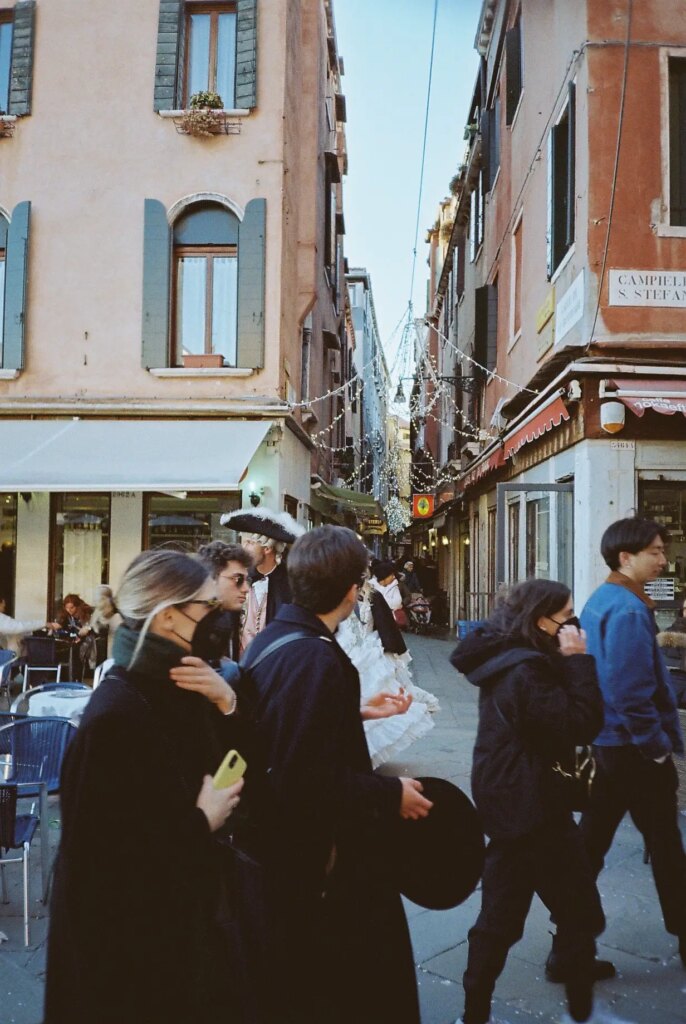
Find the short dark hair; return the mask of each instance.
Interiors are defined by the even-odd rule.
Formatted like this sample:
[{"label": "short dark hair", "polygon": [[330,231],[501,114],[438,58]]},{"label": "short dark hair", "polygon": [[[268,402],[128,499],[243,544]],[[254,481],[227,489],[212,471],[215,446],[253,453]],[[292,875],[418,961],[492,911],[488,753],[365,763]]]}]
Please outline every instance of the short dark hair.
[{"label": "short dark hair", "polygon": [[635,554],[648,548],[657,536],[666,544],[669,540],[668,530],[660,523],[654,520],[637,517],[631,517],[614,522],[605,531],[601,540],[601,553],[604,560],[610,569],[617,570],[620,565],[620,553],[623,551]]},{"label": "short dark hair", "polygon": [[497,633],[514,641],[523,639],[538,649],[549,650],[550,638],[537,627],[538,618],[543,616],[552,617],[564,608],[571,595],[569,587],[559,581],[543,579],[528,579],[514,585],[502,598],[489,620],[490,627]]},{"label": "short dark hair", "polygon": [[253,566],[253,559],[247,550],[238,544],[228,544],[218,539],[198,548],[197,557],[207,569],[213,578],[216,579],[229,562],[237,562],[249,571]]},{"label": "short dark hair", "polygon": [[373,560],[371,564],[371,573],[379,581],[387,578],[388,576],[396,574],[397,570],[394,564],[389,560]]},{"label": "short dark hair", "polygon": [[325,614],[337,608],[353,584],[360,582],[366,572],[369,558],[366,548],[353,531],[344,527],[326,525],[312,530],[297,539],[289,553],[287,566],[288,576],[294,603],[318,614]]}]

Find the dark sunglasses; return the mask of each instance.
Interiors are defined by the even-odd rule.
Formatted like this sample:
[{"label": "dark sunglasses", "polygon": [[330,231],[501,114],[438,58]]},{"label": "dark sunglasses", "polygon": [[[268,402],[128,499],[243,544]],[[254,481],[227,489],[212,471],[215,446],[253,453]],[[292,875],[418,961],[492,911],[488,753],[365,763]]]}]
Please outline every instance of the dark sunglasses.
[{"label": "dark sunglasses", "polygon": [[243,586],[246,581],[249,581],[249,575],[245,573],[226,574],[220,574],[221,578],[227,579],[233,581],[236,586],[239,587]]}]

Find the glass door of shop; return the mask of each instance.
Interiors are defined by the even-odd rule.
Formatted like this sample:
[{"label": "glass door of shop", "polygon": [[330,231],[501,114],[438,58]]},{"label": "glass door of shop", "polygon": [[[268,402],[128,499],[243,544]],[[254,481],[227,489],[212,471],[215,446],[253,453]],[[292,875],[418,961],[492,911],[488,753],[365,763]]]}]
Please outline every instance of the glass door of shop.
[{"label": "glass door of shop", "polygon": [[546,484],[499,483],[496,488],[495,569],[494,587],[496,592],[520,580],[531,578],[556,579],[572,587],[573,583],[573,481]]}]

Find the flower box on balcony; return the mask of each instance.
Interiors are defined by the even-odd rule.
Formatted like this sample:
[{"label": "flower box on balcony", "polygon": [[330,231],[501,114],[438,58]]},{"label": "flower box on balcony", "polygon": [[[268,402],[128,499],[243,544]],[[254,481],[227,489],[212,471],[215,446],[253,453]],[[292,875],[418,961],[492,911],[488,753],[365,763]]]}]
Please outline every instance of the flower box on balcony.
[{"label": "flower box on balcony", "polygon": [[224,365],[224,357],[218,353],[209,353],[205,354],[184,354],[183,359],[183,364],[185,368],[197,368],[201,367],[210,368],[222,368]]}]

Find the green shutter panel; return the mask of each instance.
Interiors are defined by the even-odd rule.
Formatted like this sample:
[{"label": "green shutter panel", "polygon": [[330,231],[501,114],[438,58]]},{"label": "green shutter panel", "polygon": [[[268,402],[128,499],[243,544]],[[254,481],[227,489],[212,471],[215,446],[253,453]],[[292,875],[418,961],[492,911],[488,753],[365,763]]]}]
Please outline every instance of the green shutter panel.
[{"label": "green shutter panel", "polygon": [[14,10],[14,18],[12,39],[11,68],[9,103],[9,113],[18,116],[29,115],[31,110],[32,76],[34,41],[35,14],[36,0],[18,0]]},{"label": "green shutter panel", "polygon": [[5,275],[5,294],[3,328],[3,368],[21,370],[24,366],[24,349],[30,215],[31,202],[21,202],[14,208],[7,235]]},{"label": "green shutter panel", "polygon": [[506,83],[506,124],[510,126],[514,118],[522,88],[522,64],[521,41],[521,23],[519,19],[512,28],[505,35],[506,65],[505,69]]},{"label": "green shutter panel", "polygon": [[143,293],[142,338],[142,364],[145,369],[165,367],[169,364],[169,294],[171,251],[171,234],[164,205],[156,200],[146,198],[144,218]]},{"label": "green shutter panel", "polygon": [[239,109],[251,109],[256,106],[257,94],[257,0],[237,0],[236,71],[236,85],[235,106]]},{"label": "green shutter panel", "polygon": [[178,97],[178,81],[182,78],[179,58],[184,18],[184,0],[160,0],[156,60],[154,99],[154,111],[175,109]]},{"label": "green shutter panel", "polygon": [[244,217],[239,230],[238,265],[237,355],[237,365],[241,367],[260,368],[264,366],[265,316],[265,259],[266,199],[253,199],[247,204]]}]

